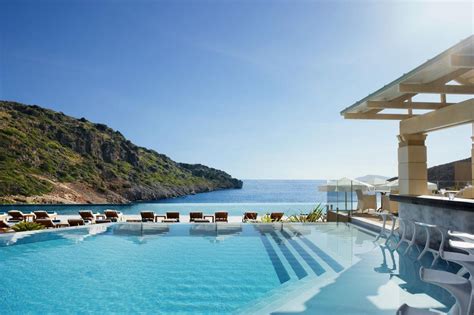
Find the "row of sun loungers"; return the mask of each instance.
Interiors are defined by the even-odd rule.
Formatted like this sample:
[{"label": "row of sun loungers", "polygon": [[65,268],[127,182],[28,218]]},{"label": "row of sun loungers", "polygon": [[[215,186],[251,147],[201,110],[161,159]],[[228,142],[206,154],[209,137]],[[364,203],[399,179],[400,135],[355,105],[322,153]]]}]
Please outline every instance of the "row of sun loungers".
[{"label": "row of sun loungers", "polygon": [[[41,210],[30,213],[24,213],[18,210],[8,211],[8,220],[0,219],[0,232],[10,231],[12,225],[24,221],[31,221],[41,224],[47,228],[53,228],[75,226],[80,226],[88,224],[95,224],[115,222],[119,222],[124,221],[124,217],[121,212],[114,210],[105,210],[103,214],[98,213],[94,213],[90,210],[83,210],[79,211],[80,218],[72,218],[67,220],[67,223],[57,219],[59,215],[55,212],[49,212]],[[152,211],[142,211],[140,214],[140,220],[128,220],[126,221],[180,223],[180,212],[166,212],[163,216]],[[202,212],[189,212],[189,222],[194,223],[223,222],[228,222],[228,212],[220,211],[208,216]],[[245,212],[241,222],[257,222],[258,218],[258,213],[254,212]],[[282,220],[284,213],[275,212],[270,214],[270,218],[271,222],[277,222]]]}]

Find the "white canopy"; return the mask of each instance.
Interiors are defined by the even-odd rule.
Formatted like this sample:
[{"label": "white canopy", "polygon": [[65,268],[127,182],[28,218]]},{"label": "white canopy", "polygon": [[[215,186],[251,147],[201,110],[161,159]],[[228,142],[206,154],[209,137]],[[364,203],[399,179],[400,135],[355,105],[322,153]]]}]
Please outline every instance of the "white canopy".
[{"label": "white canopy", "polygon": [[374,190],[374,186],[364,182],[357,180],[345,177],[338,180],[328,180],[326,184],[319,186],[318,190],[322,192],[352,192],[358,189],[363,191]]},{"label": "white canopy", "polygon": [[[377,185],[375,186],[375,190],[380,191],[398,191],[399,189],[399,179],[388,182],[384,183],[385,184]],[[438,186],[434,183],[428,182],[428,189],[429,191],[433,191],[438,189]]]}]

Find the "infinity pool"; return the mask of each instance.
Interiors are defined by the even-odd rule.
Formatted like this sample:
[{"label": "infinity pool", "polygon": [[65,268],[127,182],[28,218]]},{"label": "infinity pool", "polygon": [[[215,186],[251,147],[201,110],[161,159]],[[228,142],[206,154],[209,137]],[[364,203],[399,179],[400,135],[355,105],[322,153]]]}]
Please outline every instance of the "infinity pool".
[{"label": "infinity pool", "polygon": [[418,278],[416,262],[410,255],[404,256],[389,250],[382,243],[374,242],[375,235],[352,225],[330,223],[306,225],[296,224],[164,224],[118,223],[110,225],[96,225],[88,227],[31,233],[20,233],[0,236],[0,268],[2,275],[0,290],[0,308],[2,314],[27,313],[90,313],[95,314],[116,313],[271,314],[393,314],[401,304],[407,303],[413,306],[447,310],[453,302],[449,295],[441,289],[422,283]]}]

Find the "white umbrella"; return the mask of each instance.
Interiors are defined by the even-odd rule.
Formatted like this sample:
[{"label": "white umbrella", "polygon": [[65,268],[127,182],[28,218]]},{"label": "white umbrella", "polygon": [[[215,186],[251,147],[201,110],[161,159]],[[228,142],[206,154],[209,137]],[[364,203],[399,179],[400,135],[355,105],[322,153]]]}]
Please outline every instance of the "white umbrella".
[{"label": "white umbrella", "polygon": [[369,184],[373,186],[381,185],[387,183],[387,178],[376,176],[367,176],[364,178],[359,178],[359,180],[365,183]]},{"label": "white umbrella", "polygon": [[[339,193],[343,193],[344,198],[343,199],[345,209],[348,210],[348,201],[351,205],[350,207],[352,210],[353,198],[353,193],[357,190],[361,190],[365,192],[374,190],[374,186],[355,179],[345,177],[338,180],[328,180],[326,184],[318,187],[318,190],[322,192],[327,192],[328,196],[328,201],[330,195],[336,195],[336,207],[339,207]],[[350,198],[347,198],[349,194]]]},{"label": "white umbrella", "polygon": [[[397,179],[390,182],[386,182],[385,184],[380,185],[376,185],[375,188],[378,191],[399,191],[399,180]],[[434,183],[428,182],[428,189],[429,191],[433,191],[438,189],[438,186]]]},{"label": "white umbrella", "polygon": [[326,184],[318,187],[318,190],[322,192],[353,192],[359,189],[363,191],[369,191],[374,190],[374,186],[364,182],[357,180],[345,177],[338,180],[328,180]]}]

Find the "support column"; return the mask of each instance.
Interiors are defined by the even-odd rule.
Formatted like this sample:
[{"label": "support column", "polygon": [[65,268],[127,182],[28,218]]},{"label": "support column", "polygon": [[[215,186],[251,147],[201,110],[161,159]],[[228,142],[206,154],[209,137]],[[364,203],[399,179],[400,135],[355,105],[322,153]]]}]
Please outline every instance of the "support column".
[{"label": "support column", "polygon": [[399,174],[399,193],[403,195],[424,195],[428,194],[427,175],[427,149],[425,144],[426,134],[408,134],[398,136],[399,142],[398,156]]}]

